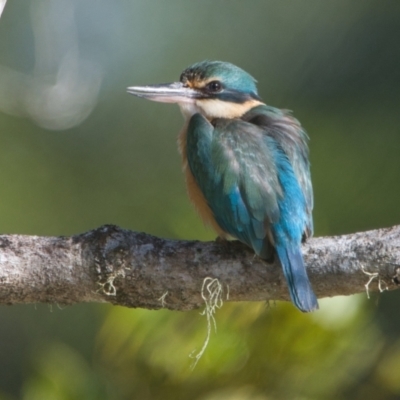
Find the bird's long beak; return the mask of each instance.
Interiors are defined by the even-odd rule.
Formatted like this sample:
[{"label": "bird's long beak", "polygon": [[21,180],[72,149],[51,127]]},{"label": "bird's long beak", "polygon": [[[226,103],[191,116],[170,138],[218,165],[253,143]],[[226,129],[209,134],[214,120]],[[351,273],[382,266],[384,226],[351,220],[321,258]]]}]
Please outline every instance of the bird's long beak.
[{"label": "bird's long beak", "polygon": [[133,86],[127,88],[127,92],[136,96],[148,99],[153,101],[169,103],[193,103],[195,99],[200,98],[201,94],[200,92],[194,89],[185,86],[180,82],[173,82],[175,83],[163,84],[157,84],[145,86]]}]

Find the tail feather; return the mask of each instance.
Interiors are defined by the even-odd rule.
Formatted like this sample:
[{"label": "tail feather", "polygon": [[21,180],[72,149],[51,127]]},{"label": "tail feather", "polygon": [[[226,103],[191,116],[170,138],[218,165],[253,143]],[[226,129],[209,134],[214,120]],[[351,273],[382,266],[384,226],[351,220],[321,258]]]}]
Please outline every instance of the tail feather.
[{"label": "tail feather", "polygon": [[288,286],[291,299],[295,306],[303,312],[308,312],[313,311],[319,308],[317,299],[314,293],[309,280],[307,274],[301,252],[299,248],[281,246],[277,246],[276,251],[280,260]]}]

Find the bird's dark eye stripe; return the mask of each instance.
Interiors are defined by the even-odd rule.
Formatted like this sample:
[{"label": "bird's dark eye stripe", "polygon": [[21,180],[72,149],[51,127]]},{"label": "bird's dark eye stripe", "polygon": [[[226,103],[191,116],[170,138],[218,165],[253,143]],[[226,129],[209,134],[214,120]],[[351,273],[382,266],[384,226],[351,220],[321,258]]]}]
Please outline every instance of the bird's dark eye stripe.
[{"label": "bird's dark eye stripe", "polygon": [[211,92],[220,92],[218,91],[222,90],[222,86],[221,82],[217,81],[211,81],[205,86],[206,90],[210,91]]}]

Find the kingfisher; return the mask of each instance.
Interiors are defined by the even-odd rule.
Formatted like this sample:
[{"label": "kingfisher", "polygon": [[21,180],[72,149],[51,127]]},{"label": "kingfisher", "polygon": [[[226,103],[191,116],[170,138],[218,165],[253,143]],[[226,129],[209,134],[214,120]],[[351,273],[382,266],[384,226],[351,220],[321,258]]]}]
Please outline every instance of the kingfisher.
[{"label": "kingfisher", "polygon": [[310,283],[302,256],[301,245],[313,232],[312,210],[313,206],[313,194],[310,173],[308,137],[298,120],[293,117],[289,111],[275,108],[264,103],[258,93],[255,79],[244,70],[228,62],[206,60],[191,65],[182,72],[179,82],[127,87],[127,93],[153,101],[178,104],[185,119],[184,126],[178,137],[178,146],[182,159],[188,194],[203,221],[214,229],[220,238],[235,238],[252,248],[259,257],[270,263],[277,256],[283,269],[292,302],[301,312],[309,312],[318,309],[318,302]]}]

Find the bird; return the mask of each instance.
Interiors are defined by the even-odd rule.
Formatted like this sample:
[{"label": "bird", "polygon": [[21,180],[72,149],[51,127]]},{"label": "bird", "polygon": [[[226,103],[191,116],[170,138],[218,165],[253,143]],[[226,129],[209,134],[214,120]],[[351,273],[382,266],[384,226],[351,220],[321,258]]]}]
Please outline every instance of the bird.
[{"label": "bird", "polygon": [[310,312],[318,309],[318,303],[307,274],[300,245],[313,234],[313,193],[310,172],[308,137],[300,122],[292,116],[291,112],[267,105],[259,96],[255,79],[244,70],[228,62],[204,60],[189,66],[181,74],[178,82],[127,87],[127,93],[153,101],[178,104],[184,117],[184,125],[177,139],[189,197],[206,225],[211,226],[222,239],[234,238],[246,244],[263,260],[271,263],[277,255],[282,267],[292,302],[301,312]]}]

